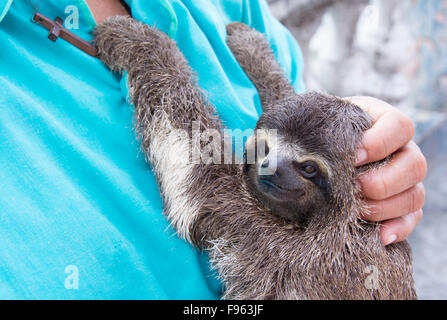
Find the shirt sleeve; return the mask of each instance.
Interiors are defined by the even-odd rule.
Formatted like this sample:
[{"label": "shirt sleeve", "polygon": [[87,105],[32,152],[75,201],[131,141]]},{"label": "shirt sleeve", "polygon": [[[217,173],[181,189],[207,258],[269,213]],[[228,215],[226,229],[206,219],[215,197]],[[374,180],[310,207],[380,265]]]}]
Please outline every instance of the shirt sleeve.
[{"label": "shirt sleeve", "polygon": [[12,3],[12,0],[0,0],[0,22],[2,21],[9,9]]}]

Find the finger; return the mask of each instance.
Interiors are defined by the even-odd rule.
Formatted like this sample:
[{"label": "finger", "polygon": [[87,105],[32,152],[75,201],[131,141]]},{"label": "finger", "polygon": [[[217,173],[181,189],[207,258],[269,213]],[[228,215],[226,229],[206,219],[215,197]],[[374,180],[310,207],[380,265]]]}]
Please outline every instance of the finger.
[{"label": "finger", "polygon": [[363,219],[373,222],[377,222],[400,217],[406,215],[411,212],[416,212],[422,208],[425,200],[425,190],[423,184],[420,183],[415,186],[399,194],[384,200],[367,200],[366,202],[370,209],[369,212],[362,215]]},{"label": "finger", "polygon": [[363,193],[365,197],[371,200],[384,200],[400,193],[410,188],[420,182],[425,178],[427,171],[427,165],[426,160],[419,148],[414,142],[411,142],[402,149],[395,153],[394,157],[385,165],[380,168],[366,172],[358,178]]},{"label": "finger", "polygon": [[414,126],[411,120],[405,115],[396,109],[393,108],[382,114],[380,118],[375,123],[372,128],[366,131],[363,136],[360,149],[359,148],[356,165],[361,165],[367,163],[374,162],[385,158],[409,142],[414,137]]},{"label": "finger", "polygon": [[384,101],[378,99],[373,97],[367,96],[353,96],[345,98],[345,99],[350,102],[357,105],[370,115],[374,123],[385,113],[394,107]]},{"label": "finger", "polygon": [[387,245],[405,240],[409,236],[421,219],[423,215],[423,210],[419,210],[405,216],[389,220],[382,223],[380,231],[380,237],[383,243]]},{"label": "finger", "polygon": [[364,133],[361,145],[357,153],[357,157],[356,166],[380,160],[385,158],[409,142],[414,137],[414,125],[410,118],[395,108],[383,101],[369,97],[352,97],[347,100],[356,104],[367,112],[371,117],[373,121],[373,126]]}]

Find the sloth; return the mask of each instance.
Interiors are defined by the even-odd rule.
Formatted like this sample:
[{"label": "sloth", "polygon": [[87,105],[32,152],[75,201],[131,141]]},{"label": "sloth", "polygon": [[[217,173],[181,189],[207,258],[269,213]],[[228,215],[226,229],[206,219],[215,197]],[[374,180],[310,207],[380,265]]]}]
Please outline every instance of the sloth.
[{"label": "sloth", "polygon": [[[210,254],[210,263],[224,286],[223,299],[416,299],[412,273],[411,249],[406,241],[384,247],[379,238],[379,225],[360,219],[368,210],[355,181],[359,175],[380,165],[376,164],[358,169],[354,168],[355,152],[364,131],[373,126],[370,117],[359,107],[344,99],[320,93],[296,94],[276,60],[264,35],[239,22],[227,25],[227,43],[243,70],[258,90],[263,110],[254,130],[255,134],[247,140],[245,154],[262,144],[263,148],[251,163],[209,163],[188,161],[194,140],[191,136],[194,122],[202,133],[208,130],[224,131],[225,127],[212,106],[198,86],[196,77],[173,40],[161,31],[130,18],[116,16],[107,19],[95,29],[95,43],[101,60],[114,72],[127,72],[129,92],[134,108],[135,131],[145,154],[155,173],[164,205],[164,212],[180,237]],[[224,138],[197,142],[207,150],[218,150],[225,142]],[[266,174],[268,168],[276,169]]]}]

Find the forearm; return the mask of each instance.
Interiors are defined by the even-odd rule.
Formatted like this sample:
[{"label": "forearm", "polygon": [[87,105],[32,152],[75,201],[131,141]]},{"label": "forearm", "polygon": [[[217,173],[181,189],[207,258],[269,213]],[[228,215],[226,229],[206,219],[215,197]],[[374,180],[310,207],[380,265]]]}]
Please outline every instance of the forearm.
[{"label": "forearm", "polygon": [[[194,77],[185,59],[173,41],[163,33],[131,19],[115,17],[107,20],[96,29],[95,40],[101,60],[114,71],[127,71],[129,91],[134,107],[137,134],[141,140],[142,147],[155,172],[163,199],[165,212],[181,237],[190,240],[190,229],[198,215],[201,205],[209,195],[203,193],[195,195],[194,190],[200,189],[200,181],[193,177],[206,177],[210,171],[206,165],[200,165],[193,161],[193,154],[200,156],[200,150],[217,145],[220,141],[201,141],[201,134],[206,130],[213,129],[220,133],[222,125],[196,85]],[[198,132],[192,132],[194,128]]]},{"label": "forearm", "polygon": [[264,108],[270,104],[294,93],[294,89],[290,83],[286,78],[283,71],[280,67],[276,60],[268,42],[263,34],[250,28],[244,24],[238,22],[227,25],[227,43],[234,55],[240,65],[257,89],[260,96],[261,102]]}]

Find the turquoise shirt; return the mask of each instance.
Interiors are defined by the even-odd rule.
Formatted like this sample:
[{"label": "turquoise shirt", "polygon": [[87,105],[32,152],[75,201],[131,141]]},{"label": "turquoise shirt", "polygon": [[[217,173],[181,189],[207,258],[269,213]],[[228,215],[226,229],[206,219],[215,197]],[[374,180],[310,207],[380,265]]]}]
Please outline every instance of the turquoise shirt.
[{"label": "turquoise shirt", "polygon": [[[223,288],[209,267],[208,256],[178,238],[163,215],[162,203],[154,176],[141,151],[133,130],[132,107],[127,101],[126,81],[121,76],[111,73],[99,60],[87,55],[62,39],[52,42],[47,39],[48,31],[30,20],[33,10],[30,4],[39,1],[15,0],[0,0],[0,299],[215,299],[220,297]],[[258,93],[233,57],[225,43],[225,25],[233,21],[241,21],[265,33],[278,59],[297,91],[302,91],[302,60],[300,50],[289,32],[272,17],[264,0],[128,0],[129,5],[135,18],[161,29],[175,39],[198,76],[199,82],[229,129],[253,129],[261,111]],[[42,0],[38,11],[51,18],[62,17],[66,27],[80,27],[70,30],[89,41],[95,22],[84,0]]]}]

